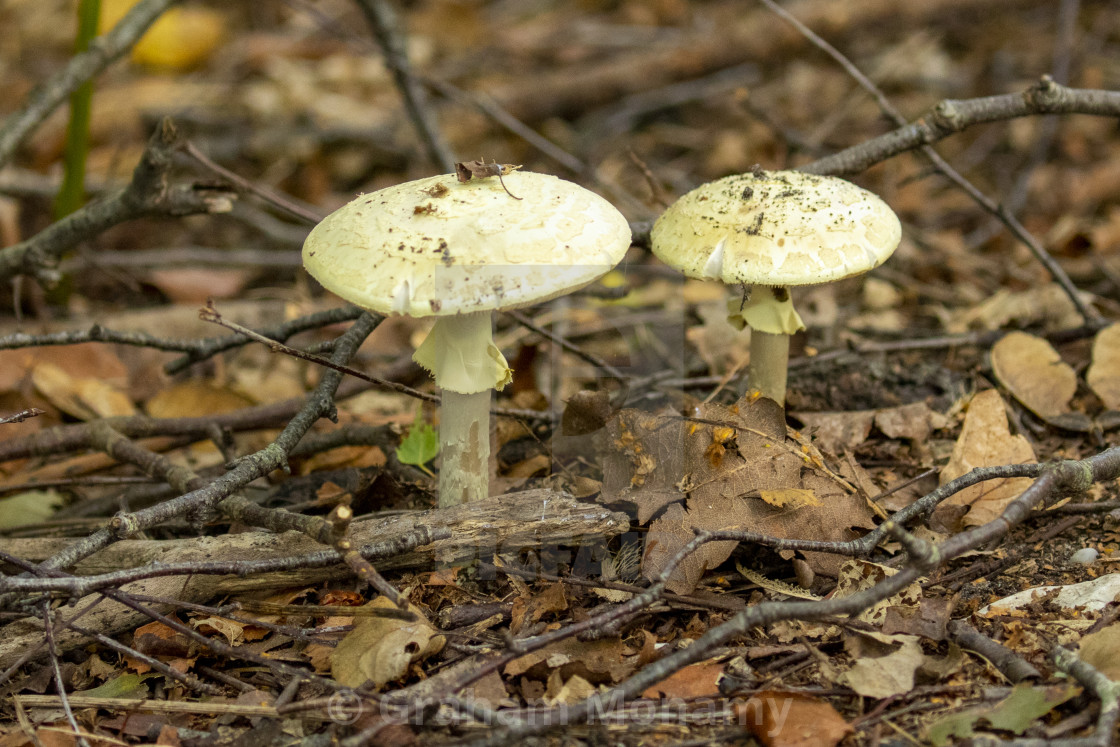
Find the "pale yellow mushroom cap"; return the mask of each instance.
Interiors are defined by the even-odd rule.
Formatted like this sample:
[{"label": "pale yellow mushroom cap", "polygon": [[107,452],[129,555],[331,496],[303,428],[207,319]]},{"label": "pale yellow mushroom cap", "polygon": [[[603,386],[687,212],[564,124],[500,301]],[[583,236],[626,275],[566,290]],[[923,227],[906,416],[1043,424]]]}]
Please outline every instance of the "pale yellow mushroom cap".
[{"label": "pale yellow mushroom cap", "polygon": [[901,238],[901,225],[892,210],[877,196],[841,178],[800,173],[796,171],[760,171],[727,177],[698,187],[677,200],[656,222],[651,233],[653,254],[690,277],[719,280],[727,284],[790,286],[826,283],[868,271],[885,261],[894,251]]},{"label": "pale yellow mushroom cap", "polygon": [[503,177],[508,193],[496,177],[459,182],[454,174],[425,178],[363,195],[328,216],[310,232],[303,249],[304,266],[324,287],[356,305],[385,314],[404,314],[416,317],[450,315],[527,306],[561,296],[595,281],[621,261],[631,242],[627,220],[605,199],[575,184],[550,175],[518,171]]}]

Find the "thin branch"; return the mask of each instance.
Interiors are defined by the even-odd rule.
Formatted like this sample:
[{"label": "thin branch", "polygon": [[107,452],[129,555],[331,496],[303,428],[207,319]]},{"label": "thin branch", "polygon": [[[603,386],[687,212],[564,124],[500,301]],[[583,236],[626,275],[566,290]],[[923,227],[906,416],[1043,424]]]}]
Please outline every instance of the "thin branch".
[{"label": "thin branch", "polygon": [[7,416],[0,417],[0,425],[19,423],[32,418],[36,417],[45,413],[45,411],[32,407]]},{"label": "thin branch", "polygon": [[862,172],[874,165],[905,152],[934,143],[979,124],[1006,121],[1026,116],[1068,114],[1080,114],[1107,117],[1120,117],[1120,92],[1091,89],[1073,89],[1062,86],[1045,76],[1024,92],[961,100],[944,99],[915,122],[902,122],[898,129],[804,165],[799,169],[808,173],[846,175]]},{"label": "thin branch", "polygon": [[565,338],[538,325],[519,311],[511,310],[504,313],[525,328],[547,339],[584,360],[612,377],[625,381],[628,377],[624,373],[601,357],[585,350]]},{"label": "thin branch", "polygon": [[[920,152],[933,164],[936,169],[987,211],[1004,222],[1011,231],[1032,253],[1062,288],[1086,323],[1102,319],[1098,312],[1082,300],[1080,293],[1062,268],[1016,218],[1003,207],[984,194],[955,169],[929,145],[920,145]],[[844,55],[773,0],[759,0],[769,9],[792,25],[812,43],[832,58],[866,91],[875,99],[881,111],[900,127],[907,125],[907,119],[890,103],[885,94]],[[1049,76],[1044,76],[1038,85],[1044,96],[1050,96],[1050,90],[1057,86]]]},{"label": "thin branch", "polygon": [[[322,366],[372,384],[381,389],[395,392],[438,405],[442,402],[439,396],[423,392],[403,384],[365,373],[347,365],[338,364],[329,359],[289,347],[236,323],[225,320],[212,304],[200,309],[199,316],[204,321],[214,323],[267,346],[274,352],[281,353]],[[534,421],[551,421],[551,414],[533,410],[494,407],[490,411],[496,415]]]},{"label": "thin branch", "polygon": [[66,694],[66,684],[61,671],[58,656],[58,652],[54,639],[49,603],[45,601],[41,606],[43,618],[45,639],[54,676],[56,687],[63,711],[73,731],[73,735],[80,747],[89,747],[89,743],[85,738],[75,718]]},{"label": "thin branch", "polygon": [[429,107],[427,97],[408,60],[404,34],[396,14],[388,0],[356,0],[369,25],[382,52],[387,66],[391,71],[404,102],[406,110],[432,164],[446,172],[451,172],[457,159],[439,131],[435,116]]},{"label": "thin branch", "polygon": [[202,166],[227,180],[240,190],[253,194],[272,204],[298,219],[313,225],[321,221],[324,216],[317,211],[298,202],[293,198],[257,184],[221,166],[213,161],[188,140],[180,144],[180,149]]},{"label": "thin branch", "polygon": [[172,183],[169,176],[179,136],[170,119],[165,118],[150,139],[129,185],[83,207],[23,242],[0,250],[0,280],[22,274],[35,276],[42,282],[51,283],[57,280],[56,266],[62,255],[77,245],[115,225],[142,217],[224,213],[230,211],[234,194],[227,189],[188,183]]},{"label": "thin branch", "polygon": [[0,167],[6,165],[22,141],[80,86],[90,80],[127,52],[159,16],[180,0],[143,0],[134,6],[109,32],[92,40],[88,50],[71,58],[65,68],[36,88],[29,97],[23,108],[8,117],[0,127]]},{"label": "thin branch", "polygon": [[[276,440],[261,450],[240,460],[229,472],[208,485],[152,507],[130,514],[117,514],[109,525],[67,548],[41,565],[45,570],[66,568],[110,544],[117,538],[129,536],[190,511],[207,511],[248,483],[278,468],[287,467],[287,456],[315,422],[322,417],[334,414],[334,394],[341,381],[341,374],[327,370],[315,390],[307,399],[303,407],[288,423]],[[379,318],[367,314],[362,316],[341,336],[332,356],[332,362],[347,361],[360,344],[380,322]]]}]

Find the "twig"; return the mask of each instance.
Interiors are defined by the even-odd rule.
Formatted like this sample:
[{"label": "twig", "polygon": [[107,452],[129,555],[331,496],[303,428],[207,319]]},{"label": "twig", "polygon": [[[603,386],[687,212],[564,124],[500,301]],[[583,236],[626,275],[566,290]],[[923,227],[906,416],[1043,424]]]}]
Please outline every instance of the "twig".
[{"label": "twig", "polygon": [[610,376],[625,381],[628,377],[624,373],[601,357],[585,350],[565,338],[538,325],[521,312],[511,310],[504,313],[519,324],[537,334],[542,336],[586,361],[595,367],[600,369]]},{"label": "twig", "polygon": [[354,513],[348,505],[338,505],[331,512],[327,520],[331,526],[331,545],[359,579],[363,582],[373,587],[376,591],[390,600],[401,610],[407,610],[409,605],[408,598],[395,589],[360,552],[353,547],[348,531]]},{"label": "twig", "polygon": [[1009,120],[1034,115],[1079,114],[1107,117],[1120,117],[1120,92],[1094,89],[1078,89],[1068,88],[1044,77],[1039,82],[1022,92],[962,100],[948,99],[940,101],[922,117],[912,122],[903,122],[893,131],[806,164],[799,169],[808,173],[844,175],[859,173],[878,163],[905,152],[934,143],[976,125]]},{"label": "twig", "polygon": [[387,67],[391,70],[404,102],[406,110],[432,164],[448,172],[452,171],[457,159],[439,132],[435,117],[429,106],[424,90],[412,71],[405,46],[405,37],[395,12],[387,0],[355,0],[365,17],[383,54]]},{"label": "twig", "polygon": [[[323,375],[315,391],[308,397],[304,406],[288,423],[276,440],[261,450],[244,458],[229,472],[208,485],[148,509],[116,516],[108,527],[92,534],[42,564],[43,569],[66,568],[109,544],[117,538],[132,535],[190,511],[204,511],[210,509],[248,483],[278,468],[287,466],[287,455],[303,436],[318,419],[334,411],[333,397],[341,380],[341,374],[328,370]],[[368,314],[360,317],[340,339],[331,360],[338,363],[349,359],[360,343],[376,327],[380,320]]]},{"label": "twig", "polygon": [[[1037,240],[1006,209],[984,194],[955,169],[929,145],[921,145],[920,150],[935,168],[988,212],[1002,220],[1016,237],[1025,245],[1058,283],[1086,322],[1099,321],[1102,317],[1098,312],[1082,300],[1079,292],[1063,269]],[[812,43],[831,57],[866,91],[875,99],[879,107],[897,126],[902,127],[908,123],[905,117],[892,105],[883,92],[838,50],[816,34],[773,0],[760,0],[765,6],[791,24]],[[1048,76],[1043,76],[1037,88],[1041,90],[1041,95],[1049,97],[1057,84]]]},{"label": "twig", "polygon": [[[260,331],[259,334],[270,339],[283,342],[298,333],[356,319],[367,311],[353,306],[343,306],[309,314]],[[165,366],[165,372],[169,374],[178,373],[191,365],[228,350],[247,345],[252,339],[244,335],[235,335],[207,339],[199,342],[198,348],[183,358],[169,363]]]},{"label": "twig", "polygon": [[29,134],[76,89],[97,75],[117,59],[125,54],[156,19],[179,0],[144,0],[135,5],[111,30],[91,41],[88,51],[73,56],[64,69],[36,88],[29,97],[23,108],[8,117],[0,127],[0,168],[9,162],[16,149]]},{"label": "twig", "polygon": [[44,633],[59,699],[60,703],[78,744],[82,747],[89,747],[89,743],[85,738],[73,714],[70,703],[66,695],[66,684],[62,675],[53,633],[53,625],[51,618],[49,603],[45,599],[41,606],[44,625]]},{"label": "twig", "polygon": [[[80,708],[96,708],[112,710],[131,711],[172,714],[195,714],[212,716],[225,714],[248,717],[277,717],[276,708],[269,706],[259,706],[211,701],[207,702],[172,701],[137,698],[121,698],[74,695],[69,698],[74,705]],[[59,703],[59,697],[52,695],[36,695],[22,694],[15,697],[25,706],[56,707]]]},{"label": "twig", "polygon": [[298,203],[295,199],[255,183],[225,168],[214,162],[189,141],[180,143],[180,149],[202,166],[227,180],[240,190],[253,194],[276,206],[296,218],[313,225],[321,221],[324,216],[317,211]]},{"label": "twig", "polygon": [[[372,384],[379,388],[404,394],[410,397],[438,405],[442,401],[439,396],[420,391],[397,382],[367,374],[349,366],[336,363],[324,357],[289,347],[236,323],[225,320],[211,304],[199,310],[200,319],[229,329],[252,340],[268,346],[271,350],[314,363],[332,370]],[[533,410],[493,407],[490,411],[496,415],[534,421],[551,421],[551,414]]]},{"label": "twig", "polygon": [[129,185],[59,220],[31,238],[0,251],[0,280],[22,274],[31,275],[48,284],[57,280],[55,266],[63,254],[78,244],[115,225],[141,217],[223,213],[230,210],[234,193],[225,189],[191,183],[171,183],[169,174],[178,140],[178,135],[170,119],[165,118],[150,139]]},{"label": "twig", "polygon": [[1050,742],[1047,744],[1067,744],[1074,742],[1091,745],[1095,747],[1107,747],[1113,743],[1115,730],[1120,717],[1120,683],[1115,682],[1079,657],[1077,653],[1062,646],[1056,646],[1052,652],[1051,657],[1057,668],[1073,677],[1088,691],[1100,700],[1100,712],[1098,716],[1095,733],[1086,740],[1070,740],[1066,742]]},{"label": "twig", "polygon": [[0,425],[19,423],[34,417],[44,414],[45,411],[32,407],[7,416],[0,417]]},{"label": "twig", "polygon": [[365,381],[385,390],[400,393],[424,401],[438,404],[441,400],[438,396],[419,391],[408,386],[370,375],[322,356],[304,352],[290,347],[236,323],[224,319],[219,311],[211,303],[199,310],[199,319],[215,324],[231,330],[248,339],[268,346],[272,352],[285,354],[298,359],[315,363],[330,370]]},{"label": "twig", "polygon": [[963,648],[977,652],[990,662],[1013,684],[1029,679],[1038,680],[1042,676],[1034,666],[1010,649],[996,641],[982,634],[964,620],[953,620],[948,623],[947,629],[954,641]]}]

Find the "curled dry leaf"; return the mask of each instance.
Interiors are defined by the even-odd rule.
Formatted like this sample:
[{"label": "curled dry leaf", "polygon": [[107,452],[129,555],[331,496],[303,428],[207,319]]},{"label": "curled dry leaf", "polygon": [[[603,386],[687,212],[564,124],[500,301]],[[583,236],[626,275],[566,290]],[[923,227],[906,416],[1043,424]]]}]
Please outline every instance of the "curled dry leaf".
[{"label": "curled dry leaf", "polygon": [[919,640],[913,636],[896,636],[902,640],[885,653],[871,654],[865,651],[861,653],[851,668],[842,674],[839,681],[848,686],[861,696],[880,699],[906,693],[913,689],[916,672],[925,660]]},{"label": "curled dry leaf", "polygon": [[642,697],[651,699],[670,698],[695,698],[719,695],[718,683],[724,668],[723,664],[709,663],[699,663],[682,668],[663,680],[649,687],[642,693]]},{"label": "curled dry leaf", "polygon": [[[331,658],[332,676],[343,686],[357,688],[368,680],[378,687],[403,678],[411,664],[439,652],[444,647],[445,639],[425,618],[420,608],[410,604],[410,611],[416,615],[417,620],[409,621],[385,617],[371,617],[359,619],[350,633],[340,641]],[[396,606],[385,597],[379,597],[367,606],[377,608],[391,608]]]},{"label": "curled dry leaf", "polygon": [[776,691],[760,691],[753,696],[744,704],[735,704],[735,712],[740,724],[748,730],[766,747],[833,747],[854,730],[829,703],[800,693]]},{"label": "curled dry leaf", "polygon": [[66,413],[82,420],[88,420],[106,417],[134,415],[136,411],[134,405],[126,394],[109,383],[98,378],[73,376],[61,367],[49,362],[41,362],[32,370],[31,379],[36,389],[54,405]]},{"label": "curled dry leaf", "polygon": [[1107,410],[1120,410],[1120,323],[1115,323],[1099,332],[1095,339],[1092,351],[1092,362],[1086,374],[1087,383],[1102,401]]},{"label": "curled dry leaf", "polygon": [[1079,652],[1082,660],[1093,666],[1103,674],[1116,682],[1120,682],[1120,623],[1113,623],[1097,632],[1086,636],[1081,640]]},{"label": "curled dry leaf", "polygon": [[1023,332],[1013,331],[1004,336],[992,347],[990,355],[993,372],[1000,383],[1023,405],[1045,421],[1070,412],[1069,404],[1077,388],[1077,377],[1072,367],[1065,363],[1057,352],[1046,340]]},{"label": "curled dry leaf", "polygon": [[[940,481],[943,485],[975,468],[993,466],[1036,462],[1033,449],[1023,436],[1010,434],[1003,398],[994,390],[986,390],[975,395],[970,402],[961,432],[948,462],[940,473]],[[1029,477],[989,480],[969,487],[955,494],[938,506],[932,517],[934,527],[956,532],[960,525],[971,526],[983,524],[999,515],[1007,505],[1032,483]]]}]

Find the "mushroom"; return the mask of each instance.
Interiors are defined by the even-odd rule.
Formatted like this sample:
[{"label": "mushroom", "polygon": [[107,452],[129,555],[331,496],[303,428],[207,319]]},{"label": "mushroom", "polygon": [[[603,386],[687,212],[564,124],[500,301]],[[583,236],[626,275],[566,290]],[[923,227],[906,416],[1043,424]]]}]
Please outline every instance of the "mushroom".
[{"label": "mushroom", "polygon": [[866,272],[887,260],[900,242],[901,227],[893,211],[877,196],[840,178],[789,171],[756,171],[731,176],[700,186],[677,200],[656,222],[651,232],[652,250],[661,260],[690,277],[745,285],[743,297],[729,301],[729,321],[738,327],[751,326],[749,385],[784,406],[786,391],[789,336],[805,328],[792,303],[789,290],[791,286],[822,284]]},{"label": "mushroom", "polygon": [[537,304],[579,289],[604,275],[620,261],[631,243],[627,220],[606,200],[580,186],[549,175],[518,171],[503,177],[509,192],[495,178],[460,182],[454,174],[424,178],[361,196],[325,218],[311,232],[303,246],[303,266],[327,289],[358,306],[384,314],[437,318],[435,324],[412,358],[430,372],[442,392],[440,437],[442,458],[439,487],[441,507],[488,497],[490,441],[489,414],[492,389],[501,389],[512,379],[509,365],[492,338],[491,312]]}]

